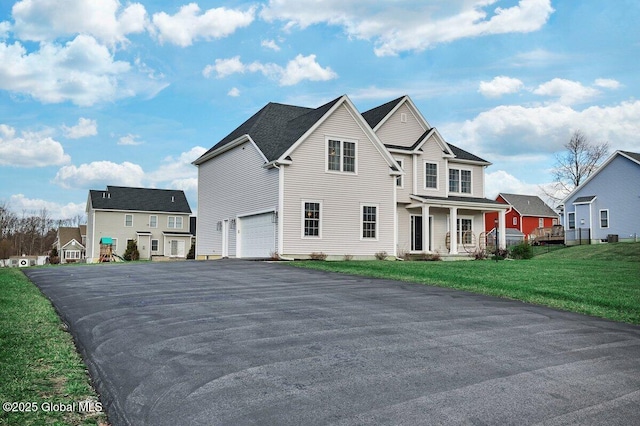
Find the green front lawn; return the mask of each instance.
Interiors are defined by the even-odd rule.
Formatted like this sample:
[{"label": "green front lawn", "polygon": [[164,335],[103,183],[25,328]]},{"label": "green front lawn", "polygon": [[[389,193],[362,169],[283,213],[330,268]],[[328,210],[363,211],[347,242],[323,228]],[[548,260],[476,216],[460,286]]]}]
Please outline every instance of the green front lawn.
[{"label": "green front lawn", "polygon": [[91,405],[85,401],[97,402],[97,397],[90,384],[86,368],[77,352],[70,334],[65,331],[63,325],[50,303],[30,281],[16,268],[0,268],[0,400],[4,406],[0,413],[0,424],[15,425],[97,425],[106,424],[106,416],[96,410],[90,412]]},{"label": "green front lawn", "polygon": [[640,324],[640,243],[620,243],[611,245],[574,247],[539,255],[530,260],[504,261],[497,262],[491,261],[426,262],[412,261],[397,262],[385,261],[293,262],[297,266],[316,269],[434,285],[519,300],[569,311],[577,312],[629,323]]}]

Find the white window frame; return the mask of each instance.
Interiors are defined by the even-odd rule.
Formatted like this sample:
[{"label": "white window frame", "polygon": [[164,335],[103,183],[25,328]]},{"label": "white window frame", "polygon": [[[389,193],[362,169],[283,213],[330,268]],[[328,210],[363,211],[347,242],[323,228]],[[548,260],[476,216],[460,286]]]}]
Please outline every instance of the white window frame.
[{"label": "white window frame", "polygon": [[[133,227],[133,214],[125,214],[124,217],[124,226],[127,227]],[[131,219],[131,224],[129,225],[127,225],[127,217],[130,217]]]},{"label": "white window frame", "polygon": [[[152,228],[157,228],[158,218],[158,216],[156,215],[150,215],[149,218],[149,227]],[[155,218],[155,221],[151,220],[154,218]]]},{"label": "white window frame", "polygon": [[[473,195],[473,173],[472,169],[463,167],[459,168],[453,168],[449,167],[447,174],[447,187],[450,193]],[[469,182],[469,192],[462,192],[462,174],[463,170],[465,172],[469,172],[470,179]],[[451,190],[450,174],[452,170],[458,171],[458,184],[455,190]]]},{"label": "white window frame", "polygon": [[540,228],[543,228],[544,226],[544,218],[539,218],[539,222],[538,224]]},{"label": "white window frame", "polygon": [[[404,175],[398,175],[396,178],[396,187],[402,189],[404,188]],[[401,169],[401,171],[404,171],[404,159],[402,158],[395,158],[396,163],[397,162]]]},{"label": "white window frame", "polygon": [[518,224],[518,218],[517,216],[513,216],[512,220],[512,224],[513,226],[517,226]]},{"label": "white window frame", "polygon": [[[610,226],[610,220],[609,209],[600,209],[599,212],[599,224],[601,229],[608,229]],[[606,226],[602,226],[602,213],[605,212],[606,212]]]},{"label": "white window frame", "polygon": [[[473,244],[473,236],[475,227],[474,220],[474,216],[458,216],[456,225],[457,241],[458,245],[469,245]],[[464,243],[463,236],[462,223],[463,220],[468,220],[471,224],[471,228],[470,230],[472,235],[470,243]]]},{"label": "white window frame", "polygon": [[[437,162],[429,161],[424,161],[423,164],[423,188],[426,190],[438,190],[439,186],[438,169],[439,164]],[[436,176],[435,174],[436,182],[436,186],[434,187],[429,187],[426,185],[427,181],[426,166],[428,164],[435,165],[436,167]]]},{"label": "white window frame", "polygon": [[[151,252],[158,252],[159,250],[159,240],[157,239],[152,239],[151,242]],[[154,251],[153,245],[154,247],[154,242],[156,243],[156,247]]]},{"label": "white window frame", "polygon": [[[380,213],[379,205],[370,203],[360,203],[360,240],[369,241],[379,241],[379,225],[380,221],[379,217]],[[375,208],[375,237],[364,237],[364,207],[371,207]]]},{"label": "white window frame", "polygon": [[[322,200],[303,199],[301,202],[301,239],[322,239],[322,233],[323,225],[322,227],[323,211],[323,204]],[[305,235],[305,203],[317,203],[319,208],[318,227],[318,235]]]},{"label": "white window frame", "polygon": [[75,260],[79,260],[80,258],[80,251],[78,250],[65,250],[64,253],[64,257],[66,261],[66,259]]},{"label": "white window frame", "polygon": [[118,239],[116,238],[112,238],[112,251],[113,253],[117,253]]},{"label": "white window frame", "polygon": [[[325,139],[325,148],[324,152],[325,160],[325,172],[330,173],[352,175],[358,175],[358,141],[353,139],[338,137],[331,137],[327,136]],[[335,141],[340,142],[340,153],[339,170],[333,170],[329,169],[329,141]],[[345,143],[350,143],[354,144],[354,152],[355,156],[354,161],[354,171],[344,171],[344,147]]]},{"label": "white window frame", "polygon": [[[182,217],[180,216],[168,216],[167,219],[167,228],[170,229],[183,229],[184,222]],[[178,226],[178,222],[180,222],[180,226]]]},{"label": "white window frame", "polygon": [[[572,230],[572,229],[576,229],[576,213],[574,212],[568,212],[567,215],[567,229]],[[573,227],[571,224],[573,221]],[[573,220],[571,219],[573,216]]]}]

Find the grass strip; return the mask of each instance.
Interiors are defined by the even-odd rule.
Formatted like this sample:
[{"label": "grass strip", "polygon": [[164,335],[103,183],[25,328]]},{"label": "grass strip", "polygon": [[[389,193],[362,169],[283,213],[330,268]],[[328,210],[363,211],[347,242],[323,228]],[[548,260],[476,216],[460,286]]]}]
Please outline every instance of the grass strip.
[{"label": "grass strip", "polygon": [[19,425],[107,425],[106,416],[96,405],[98,398],[91,386],[86,368],[75,348],[71,335],[67,333],[51,304],[20,270],[3,267],[0,271],[0,372],[0,402],[4,403],[0,414],[0,424]]},{"label": "grass strip", "polygon": [[507,298],[634,324],[640,324],[640,262],[633,260],[640,244],[630,244],[633,248],[630,256],[604,256],[604,260],[596,260],[588,250],[580,249],[575,252],[585,256],[572,256],[570,252],[558,251],[538,256],[530,260],[502,261],[498,262],[488,261],[430,262],[407,261],[403,262],[377,261],[346,261],[328,262],[308,261],[292,262],[296,266],[321,270],[418,283],[458,289],[477,293]]}]

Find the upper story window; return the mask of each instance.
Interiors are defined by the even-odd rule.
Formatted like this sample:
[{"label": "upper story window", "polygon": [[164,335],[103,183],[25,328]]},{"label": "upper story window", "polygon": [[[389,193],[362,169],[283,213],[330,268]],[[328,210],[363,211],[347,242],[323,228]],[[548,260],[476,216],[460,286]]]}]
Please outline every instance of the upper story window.
[{"label": "upper story window", "polygon": [[449,192],[460,193],[464,193],[471,194],[471,170],[453,169],[449,169]]},{"label": "upper story window", "polygon": [[433,163],[425,162],[425,189],[438,189],[438,180],[437,176],[438,172],[438,167],[437,163]]},{"label": "upper story window", "polygon": [[[402,175],[400,175],[396,177],[396,186],[400,188],[403,188],[403,180],[404,176]],[[396,159],[396,161],[402,170],[404,170],[404,160],[402,159]]]},{"label": "upper story window", "polygon": [[157,215],[150,215],[149,218],[149,227],[152,228],[157,228],[157,219],[158,219]]},{"label": "upper story window", "polygon": [[330,171],[354,173],[356,172],[356,142],[343,140],[331,139],[327,139],[327,170]]},{"label": "upper story window", "polygon": [[168,219],[168,223],[167,227],[171,229],[182,229],[183,227],[183,218],[179,216],[169,216]]},{"label": "upper story window", "polygon": [[131,214],[125,214],[125,227],[132,227],[133,225],[133,215]]}]

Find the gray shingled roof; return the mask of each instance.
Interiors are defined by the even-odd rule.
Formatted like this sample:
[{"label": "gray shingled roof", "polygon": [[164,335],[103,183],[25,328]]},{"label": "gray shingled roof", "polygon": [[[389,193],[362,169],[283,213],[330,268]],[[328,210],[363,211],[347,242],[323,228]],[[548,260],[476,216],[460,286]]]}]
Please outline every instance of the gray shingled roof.
[{"label": "gray shingled roof", "polygon": [[201,158],[239,138],[244,135],[249,135],[269,162],[276,160],[283,154],[308,130],[326,114],[342,97],[339,97],[330,102],[315,109],[275,103],[268,104],[202,155]]},{"label": "gray shingled roof", "polygon": [[639,162],[640,162],[640,153],[636,153],[627,151],[619,151],[621,152]]},{"label": "gray shingled roof", "polygon": [[58,227],[58,238],[59,244],[61,248],[74,239],[79,243],[82,244],[81,231],[79,227]]},{"label": "gray shingled roof", "polygon": [[471,161],[475,161],[480,162],[489,163],[488,161],[481,158],[447,142],[447,144],[457,159]]},{"label": "gray shingled roof", "polygon": [[402,97],[398,98],[379,106],[362,113],[362,116],[372,129],[376,127],[397,105],[404,97],[403,95]]},{"label": "gray shingled roof", "polygon": [[512,206],[513,206],[515,210],[523,216],[546,217],[558,218],[558,214],[541,199],[537,196],[514,194],[500,193],[499,195]]},{"label": "gray shingled roof", "polygon": [[95,209],[114,210],[139,211],[181,213],[192,213],[183,190],[154,189],[111,186],[107,186],[107,190],[89,190],[92,207]]},{"label": "gray shingled roof", "polygon": [[584,196],[576,198],[573,203],[575,204],[580,203],[589,203],[593,201],[596,197],[597,196],[594,195],[590,196]]}]

